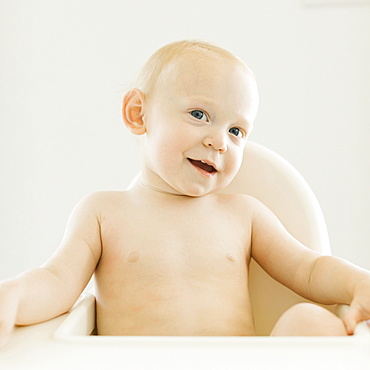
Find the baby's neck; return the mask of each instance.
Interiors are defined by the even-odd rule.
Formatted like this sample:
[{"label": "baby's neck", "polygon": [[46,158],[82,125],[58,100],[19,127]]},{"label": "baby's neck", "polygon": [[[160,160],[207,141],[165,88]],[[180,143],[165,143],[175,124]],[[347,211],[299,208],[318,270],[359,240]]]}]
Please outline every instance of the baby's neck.
[{"label": "baby's neck", "polygon": [[139,187],[148,192],[148,191],[152,193],[153,194],[163,194],[167,196],[183,197],[187,197],[189,196],[178,193],[164,190],[154,186],[146,182],[142,179],[140,179],[138,185]]}]

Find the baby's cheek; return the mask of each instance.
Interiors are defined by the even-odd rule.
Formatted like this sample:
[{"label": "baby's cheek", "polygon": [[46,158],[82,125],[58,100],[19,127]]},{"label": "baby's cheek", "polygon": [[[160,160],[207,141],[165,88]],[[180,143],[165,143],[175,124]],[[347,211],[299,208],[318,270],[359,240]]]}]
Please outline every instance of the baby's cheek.
[{"label": "baby's cheek", "polygon": [[232,178],[235,177],[239,170],[241,166],[242,162],[242,158],[241,158],[238,156],[233,159],[235,160],[230,161],[228,167],[228,173]]}]

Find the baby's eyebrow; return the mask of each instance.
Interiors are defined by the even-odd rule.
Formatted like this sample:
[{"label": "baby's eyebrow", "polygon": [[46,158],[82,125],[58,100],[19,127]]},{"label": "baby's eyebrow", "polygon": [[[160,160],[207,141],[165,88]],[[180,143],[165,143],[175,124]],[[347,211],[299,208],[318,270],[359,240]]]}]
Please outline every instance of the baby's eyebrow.
[{"label": "baby's eyebrow", "polygon": [[209,106],[217,106],[217,102],[214,100],[201,95],[197,95],[195,96],[191,96],[186,98],[186,99],[190,104],[193,103],[202,103]]},{"label": "baby's eyebrow", "polygon": [[249,130],[253,127],[253,124],[248,120],[242,117],[239,117],[238,122],[243,126]]}]

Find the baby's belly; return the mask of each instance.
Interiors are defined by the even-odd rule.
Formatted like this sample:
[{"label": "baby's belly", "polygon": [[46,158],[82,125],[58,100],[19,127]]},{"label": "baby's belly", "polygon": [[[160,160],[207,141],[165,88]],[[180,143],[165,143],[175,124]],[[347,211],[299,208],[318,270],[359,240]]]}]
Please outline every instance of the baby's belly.
[{"label": "baby's belly", "polygon": [[97,295],[97,327],[99,335],[146,335],[161,336],[165,335],[174,336],[242,336],[255,335],[247,284],[246,282],[235,281],[233,285],[226,279],[226,285],[222,281],[214,282],[201,282],[189,279],[185,282],[178,281],[156,282],[125,284],[124,288],[118,286],[110,287],[109,291],[104,291],[102,284],[98,284]]}]

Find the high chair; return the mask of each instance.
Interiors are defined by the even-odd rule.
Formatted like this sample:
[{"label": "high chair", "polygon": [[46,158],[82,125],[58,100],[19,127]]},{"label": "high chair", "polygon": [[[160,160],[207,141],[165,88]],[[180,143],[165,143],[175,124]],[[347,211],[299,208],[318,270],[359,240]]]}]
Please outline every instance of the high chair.
[{"label": "high chair", "polygon": [[[357,369],[368,368],[370,361],[370,330],[366,323],[360,323],[356,328],[354,337],[293,337],[275,338],[267,337],[275,323],[282,313],[291,306],[305,300],[271,278],[252,260],[250,268],[250,291],[257,337],[103,337],[94,335],[95,325],[95,298],[92,292],[85,292],[69,313],[45,323],[25,328],[17,328],[11,338],[10,349],[19,348],[19,343],[33,340],[42,331],[42,343],[53,353],[66,348],[72,353],[71,358],[63,361],[64,366],[69,366],[72,360],[84,366],[88,362],[90,369],[107,365],[97,354],[102,353],[120,362],[118,368],[124,368],[123,363],[135,353],[147,360],[147,367],[134,366],[131,362],[128,369],[163,369],[167,368],[204,369],[246,368],[252,364],[254,369],[278,365],[275,361],[284,361],[285,356],[289,356],[289,360],[283,367],[287,369],[319,366],[322,360],[329,360],[339,368],[345,364]],[[291,234],[308,247],[327,255],[331,253],[326,225],[320,206],[312,191],[299,173],[286,161],[275,153],[256,143],[248,142],[245,151],[245,158],[239,173],[233,181],[224,191],[250,194],[261,201],[273,211]],[[154,358],[158,359],[161,354],[171,353],[171,358],[162,359],[161,366],[155,366]],[[340,315],[344,314],[346,307],[337,308],[333,306],[326,308]],[[90,360],[84,361],[80,359],[81,354],[87,355]],[[307,347],[316,352],[313,358],[307,351]],[[110,368],[116,368],[110,363]]]}]

